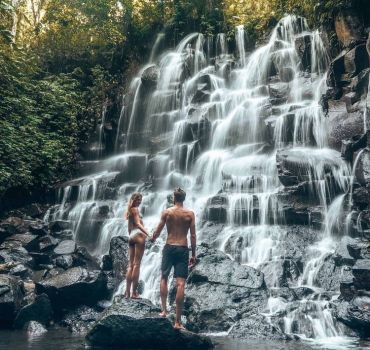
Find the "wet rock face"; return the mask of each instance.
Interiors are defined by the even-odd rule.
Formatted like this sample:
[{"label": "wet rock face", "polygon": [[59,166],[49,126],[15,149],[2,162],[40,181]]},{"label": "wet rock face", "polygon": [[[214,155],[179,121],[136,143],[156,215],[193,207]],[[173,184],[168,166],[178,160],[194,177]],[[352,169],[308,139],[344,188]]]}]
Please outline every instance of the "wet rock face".
[{"label": "wet rock face", "polygon": [[75,267],[60,273],[55,276],[42,280],[36,284],[36,292],[39,294],[43,293],[47,294],[55,310],[59,310],[77,305],[93,305],[98,301],[106,297],[106,277],[101,271],[88,271],[80,267]]},{"label": "wet rock face", "polygon": [[279,328],[269,322],[264,316],[260,315],[255,315],[241,320],[236,323],[228,335],[235,338],[248,339],[256,339],[279,340],[290,340],[291,338],[280,330]]},{"label": "wet rock face", "polygon": [[348,76],[352,78],[356,75],[362,70],[368,67],[369,67],[369,56],[366,49],[366,44],[362,44],[357,46],[348,52],[344,57],[344,69]]},{"label": "wet rock face", "polygon": [[370,259],[370,248],[367,242],[359,239],[356,239],[348,244],[347,247],[349,254],[355,259]]},{"label": "wet rock face", "polygon": [[353,267],[352,270],[353,274],[355,278],[355,284],[358,289],[365,289],[370,291],[370,259],[359,259]]},{"label": "wet rock face", "polygon": [[54,253],[57,255],[66,255],[74,253],[76,249],[76,245],[75,241],[71,240],[66,240],[59,243],[59,245],[54,249]]},{"label": "wet rock face", "polygon": [[370,296],[358,296],[349,302],[347,301],[343,301],[336,305],[335,314],[338,320],[339,320],[352,329],[357,333],[363,338],[368,338],[370,335]]},{"label": "wet rock face", "polygon": [[185,304],[185,308],[187,315],[187,327],[191,330],[198,332],[215,331],[226,331],[239,319],[262,310],[267,300],[267,296],[263,273],[247,266],[240,265],[236,262],[231,260],[223,253],[205,247],[199,257],[199,261],[189,276],[186,294]]},{"label": "wet rock face", "polygon": [[13,323],[18,312],[21,307],[22,302],[23,298],[23,293],[20,286],[20,282],[15,277],[4,275],[0,275],[0,326],[10,327]]},{"label": "wet rock face", "polygon": [[154,349],[208,349],[213,347],[211,340],[207,337],[197,335],[187,331],[175,331],[169,319],[160,317],[158,314],[160,310],[148,301],[144,300],[127,300],[123,298],[117,298],[114,302],[112,306],[106,309],[87,335],[86,339],[89,344],[95,346],[103,346],[129,348]]},{"label": "wet rock face", "polygon": [[295,40],[295,48],[298,55],[301,61],[302,66],[304,70],[309,69],[311,64],[311,37],[309,34],[305,35],[301,34]]},{"label": "wet rock face", "polygon": [[119,237],[113,237],[110,243],[109,255],[111,259],[113,268],[113,275],[115,279],[115,285],[117,286],[125,279],[128,263],[129,246],[128,245],[128,237],[117,236]]},{"label": "wet rock face", "polygon": [[62,323],[64,325],[73,333],[78,334],[86,334],[92,327],[99,317],[100,313],[96,309],[86,306],[81,306],[76,309],[70,312],[63,318]]},{"label": "wet rock face", "polygon": [[315,277],[315,285],[319,286],[327,291],[335,291],[339,290],[341,280],[346,280],[351,279],[352,275],[350,266],[340,263],[340,260],[335,260],[333,256],[329,255],[323,262]]},{"label": "wet rock face", "polygon": [[[316,180],[314,176],[317,163],[312,160],[308,160],[304,159],[305,153],[302,151],[298,151],[286,149],[287,150],[278,150],[276,154],[276,159],[279,181],[285,186],[293,186],[298,185],[303,182],[312,182]],[[321,165],[324,174],[329,176],[333,173],[333,168],[337,167],[341,162],[340,154],[333,151],[331,154],[331,158],[321,159]]]},{"label": "wet rock face", "polygon": [[157,66],[153,65],[151,66],[150,66],[144,70],[141,77],[141,81],[143,85],[146,89],[155,89],[156,86],[158,81],[159,75],[159,70]]},{"label": "wet rock face", "polygon": [[334,22],[335,26],[335,31],[340,42],[345,48],[357,42],[361,39],[363,30],[363,24],[361,20],[355,12],[350,10],[348,10],[339,13],[335,18]]},{"label": "wet rock face", "polygon": [[370,150],[366,149],[362,151],[355,170],[355,173],[357,181],[363,186],[368,187],[366,188],[370,189]]},{"label": "wet rock face", "polygon": [[204,215],[204,220],[210,221],[211,222],[222,223],[226,223],[228,215],[228,201],[227,197],[222,195],[218,195],[213,197],[208,200],[206,209]]}]

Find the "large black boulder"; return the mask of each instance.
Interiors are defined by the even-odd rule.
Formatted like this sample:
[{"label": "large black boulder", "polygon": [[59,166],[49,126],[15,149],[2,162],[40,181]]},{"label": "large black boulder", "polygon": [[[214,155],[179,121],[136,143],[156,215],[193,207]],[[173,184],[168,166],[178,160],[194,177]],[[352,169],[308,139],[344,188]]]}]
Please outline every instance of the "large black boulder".
[{"label": "large black boulder", "polygon": [[20,283],[15,277],[4,275],[0,275],[0,327],[11,327],[18,312],[21,307],[23,298],[23,293],[21,288]]},{"label": "large black boulder", "polygon": [[106,280],[106,276],[100,271],[89,271],[80,267],[74,267],[49,278],[40,281],[36,283],[36,291],[39,295],[43,293],[47,294],[55,310],[60,310],[66,308],[73,307],[77,305],[94,305],[98,301],[105,298],[107,293]]},{"label": "large black boulder", "polygon": [[141,81],[144,87],[150,89],[155,88],[157,84],[159,76],[159,72],[160,73],[158,68],[156,65],[152,65],[148,67],[142,72],[141,79]]},{"label": "large black boulder", "polygon": [[126,348],[155,349],[208,349],[213,347],[211,340],[207,337],[198,335],[187,331],[176,331],[168,318],[163,318],[158,315],[159,309],[147,300],[128,300],[124,298],[116,298],[112,306],[105,310],[89,332],[86,337],[88,344],[95,346]]},{"label": "large black boulder", "polygon": [[265,307],[267,300],[267,293],[263,273],[251,267],[242,265],[232,260],[225,254],[219,251],[202,247],[198,263],[189,275],[185,301],[185,308],[187,316],[187,326],[190,330],[206,332],[226,331],[241,317],[257,313]]},{"label": "large black boulder", "polygon": [[128,241],[128,237],[117,236],[112,238],[110,244],[109,255],[111,259],[113,268],[113,275],[115,279],[115,283],[116,287],[125,279],[129,258],[128,259],[129,250]]},{"label": "large black boulder", "polygon": [[32,321],[36,321],[44,325],[44,326],[48,326],[53,317],[53,310],[49,298],[45,293],[40,295],[36,295],[34,299],[26,305],[22,307],[16,317],[14,324],[14,328],[23,328],[28,322]]}]

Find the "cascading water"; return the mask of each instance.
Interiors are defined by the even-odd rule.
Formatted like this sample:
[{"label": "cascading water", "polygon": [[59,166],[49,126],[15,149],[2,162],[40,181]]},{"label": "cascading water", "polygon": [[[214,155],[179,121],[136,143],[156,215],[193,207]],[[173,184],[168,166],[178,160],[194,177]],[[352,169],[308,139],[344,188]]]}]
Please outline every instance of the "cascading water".
[{"label": "cascading water", "polygon": [[[292,288],[309,287],[315,291],[314,297],[301,299],[298,306],[271,295],[264,312],[271,320],[279,313],[285,313],[283,325],[278,325],[284,332],[327,341],[343,334],[331,315],[329,301],[322,296],[315,277],[322,261],[336,247],[333,233],[349,183],[350,175],[348,166],[338,155],[336,151],[326,148],[326,125],[324,115],[319,104],[320,96],[324,92],[328,57],[318,32],[310,32],[304,19],[288,15],[277,24],[268,43],[249,55],[245,52],[245,34],[243,26],[236,29],[237,61],[229,54],[225,34],[218,34],[216,40],[205,38],[202,34],[194,33],[183,39],[174,50],[158,54],[154,48],[150,61],[158,66],[159,74],[155,88],[148,89],[139,76],[133,80],[128,96],[129,102],[122,108],[115,144],[116,150],[124,148],[127,152],[100,162],[100,172],[72,182],[64,188],[59,207],[49,214],[49,220],[64,219],[72,221],[75,239],[99,259],[108,252],[110,238],[116,235],[127,235],[127,223],[122,219],[129,194],[135,190],[144,193],[143,208],[145,226],[152,230],[158,222],[160,212],[167,206],[167,197],[175,186],[183,186],[188,192],[186,205],[196,211],[200,241],[208,239],[202,229],[202,218],[206,217],[209,201],[220,195],[228,206],[225,225],[212,244],[239,262],[262,270],[268,278],[268,287],[272,290],[280,285],[274,269],[285,259],[284,243],[287,239],[287,219],[279,196],[284,190],[278,176],[276,161],[281,152],[289,152],[289,156],[297,160],[300,176],[308,183],[307,196],[318,198],[318,207],[324,219],[319,240],[307,253],[306,262],[295,281],[290,282]],[[146,251],[143,259],[141,277],[146,282],[143,296],[158,302],[160,267],[160,249],[166,239],[164,232],[155,245]],[[310,67],[306,70],[296,49],[296,41],[308,37],[311,43],[308,53]],[[212,51],[217,58],[211,61]],[[147,66],[140,73],[152,68]],[[332,297],[339,295],[336,289]]]}]

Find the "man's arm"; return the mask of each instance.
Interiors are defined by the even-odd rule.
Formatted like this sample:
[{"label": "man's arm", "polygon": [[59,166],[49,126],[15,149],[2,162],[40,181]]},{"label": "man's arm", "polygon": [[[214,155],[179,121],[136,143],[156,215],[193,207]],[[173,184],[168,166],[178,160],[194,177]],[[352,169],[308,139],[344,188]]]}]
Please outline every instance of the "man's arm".
[{"label": "man's arm", "polygon": [[167,212],[166,210],[162,212],[160,221],[157,227],[154,231],[153,233],[152,240],[153,242],[157,239],[160,234],[166,223],[167,216]]},{"label": "man's arm", "polygon": [[196,261],[196,237],[195,220],[195,216],[193,212],[192,214],[192,218],[190,228],[190,233],[191,247],[192,255],[190,261],[190,267],[194,266]]}]

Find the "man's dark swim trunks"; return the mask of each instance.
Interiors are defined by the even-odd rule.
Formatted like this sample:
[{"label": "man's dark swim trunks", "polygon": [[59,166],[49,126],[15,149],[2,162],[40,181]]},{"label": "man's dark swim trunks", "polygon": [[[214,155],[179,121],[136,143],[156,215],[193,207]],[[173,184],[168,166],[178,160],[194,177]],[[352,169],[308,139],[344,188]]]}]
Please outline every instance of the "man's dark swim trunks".
[{"label": "man's dark swim trunks", "polygon": [[172,245],[166,244],[164,248],[163,247],[162,258],[161,270],[163,276],[168,277],[170,273],[172,266],[174,266],[174,277],[187,278],[188,274],[189,251],[188,247]]}]

